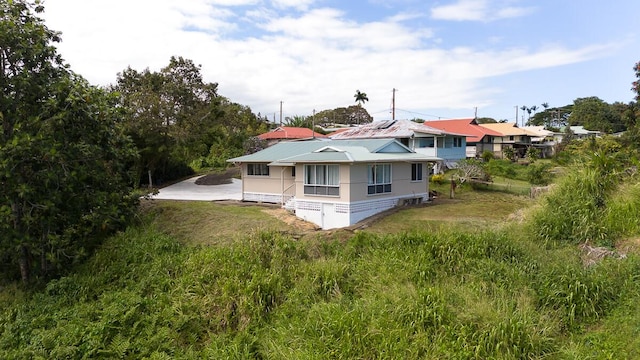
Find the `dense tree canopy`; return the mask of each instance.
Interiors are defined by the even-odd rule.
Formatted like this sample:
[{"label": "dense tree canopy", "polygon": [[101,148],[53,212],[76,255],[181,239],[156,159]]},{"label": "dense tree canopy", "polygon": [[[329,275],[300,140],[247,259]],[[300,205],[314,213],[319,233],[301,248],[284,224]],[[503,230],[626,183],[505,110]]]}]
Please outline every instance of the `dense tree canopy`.
[{"label": "dense tree canopy", "polygon": [[100,233],[120,227],[130,215],[136,201],[132,198],[125,166],[135,155],[128,139],[119,130],[119,117],[113,101],[104,91],[91,86],[83,79],[68,70],[52,44],[60,40],[58,33],[48,29],[37,15],[43,8],[23,0],[0,2],[0,118],[2,125],[0,148],[0,246],[1,271],[12,276],[19,275],[25,283],[35,276],[46,276],[79,258],[100,239]]},{"label": "dense tree canopy", "polygon": [[218,94],[216,83],[205,82],[200,72],[201,68],[190,60],[179,57],[171,57],[169,64],[158,72],[152,72],[148,69],[141,71],[128,68],[118,75],[117,82],[112,91],[120,96],[121,106],[126,112],[125,129],[134,141],[140,154],[139,161],[133,166],[139,182],[150,181],[154,182],[171,180],[191,173],[190,163],[195,161],[199,166],[206,165],[224,166],[226,159],[242,153],[243,144],[248,138],[267,129],[248,107],[233,103]]},{"label": "dense tree canopy", "polygon": [[574,100],[573,108],[569,119],[570,125],[581,125],[590,130],[595,130],[607,133],[619,132],[625,129],[621,119],[620,114],[615,112],[611,105],[602,100],[597,97],[587,97]]},{"label": "dense tree canopy", "polygon": [[479,124],[495,123],[499,122],[493,118],[487,117],[479,117],[481,118],[477,118],[476,121]]},{"label": "dense tree canopy", "polygon": [[632,90],[636,93],[635,97],[636,101],[640,101],[640,62],[639,62],[634,65],[633,69],[635,73],[636,79],[632,84]]},{"label": "dense tree canopy", "polygon": [[550,108],[547,103],[543,103],[543,110],[534,114],[527,123],[527,125],[540,126],[544,126],[549,129],[558,130],[569,124],[568,119],[573,108],[572,104],[560,107],[556,107]]},{"label": "dense tree canopy", "polygon": [[322,126],[332,124],[343,124],[347,125],[356,124],[363,124],[372,122],[373,120],[372,116],[368,113],[366,109],[361,106],[352,105],[347,107],[341,107],[330,110],[324,110],[316,114],[316,124],[321,124]]}]

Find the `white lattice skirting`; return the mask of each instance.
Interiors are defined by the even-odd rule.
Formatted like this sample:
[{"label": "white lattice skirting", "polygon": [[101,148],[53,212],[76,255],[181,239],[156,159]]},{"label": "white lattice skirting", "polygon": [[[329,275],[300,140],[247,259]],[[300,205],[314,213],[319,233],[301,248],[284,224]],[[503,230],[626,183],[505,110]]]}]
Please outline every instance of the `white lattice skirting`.
[{"label": "white lattice skirting", "polygon": [[272,203],[278,204],[279,203],[286,202],[294,196],[289,195],[275,194],[261,193],[243,192],[243,201],[259,202]]},{"label": "white lattice skirting", "polygon": [[369,217],[397,206],[412,203],[428,202],[428,193],[410,195],[396,197],[370,200],[354,203],[338,203],[314,201],[303,200],[297,199],[295,203],[295,212],[297,216],[307,221],[313,222],[324,229],[339,228],[353,225]]}]

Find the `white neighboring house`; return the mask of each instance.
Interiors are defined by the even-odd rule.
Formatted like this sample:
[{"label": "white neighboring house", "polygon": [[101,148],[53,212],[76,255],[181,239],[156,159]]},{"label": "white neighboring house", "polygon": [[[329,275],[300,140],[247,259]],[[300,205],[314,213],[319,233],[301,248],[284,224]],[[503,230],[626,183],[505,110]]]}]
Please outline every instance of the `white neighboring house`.
[{"label": "white neighboring house", "polygon": [[540,150],[540,154],[542,158],[547,158],[552,157],[555,153],[555,148],[558,143],[562,138],[562,134],[558,133],[548,130],[543,126],[524,126],[520,128],[528,133],[531,137],[531,145],[536,148]]},{"label": "white neighboring house", "polygon": [[586,129],[582,126],[570,126],[570,129],[573,134],[574,139],[584,139],[598,137],[602,136],[602,133],[599,131],[588,130]]},{"label": "white neighboring house", "polygon": [[408,120],[380,120],[363,125],[342,130],[329,134],[330,138],[335,140],[358,139],[395,139],[413,151],[441,159],[443,163],[438,163],[434,169],[436,173],[449,169],[457,167],[457,162],[466,158],[466,134],[451,132]]},{"label": "white neighboring house", "polygon": [[417,153],[394,139],[360,139],[356,140],[321,140],[282,142],[255,153],[227,160],[241,166],[243,183],[242,188],[243,201],[279,203],[302,219],[314,223],[324,229],[347,227],[371,216],[399,205],[419,203],[429,201],[429,186],[428,169],[441,159],[429,155]]}]

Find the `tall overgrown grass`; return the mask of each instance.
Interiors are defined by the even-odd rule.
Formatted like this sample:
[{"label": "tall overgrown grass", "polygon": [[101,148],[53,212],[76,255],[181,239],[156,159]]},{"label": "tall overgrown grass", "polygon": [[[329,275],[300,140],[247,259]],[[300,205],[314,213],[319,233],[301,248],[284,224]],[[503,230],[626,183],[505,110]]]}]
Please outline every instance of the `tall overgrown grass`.
[{"label": "tall overgrown grass", "polygon": [[640,212],[637,186],[637,179],[622,171],[622,164],[615,158],[596,152],[589,160],[575,166],[559,181],[551,193],[545,197],[542,206],[533,214],[530,230],[539,238],[548,244],[567,243],[589,243],[610,246],[621,236],[637,231]]},{"label": "tall overgrown grass", "polygon": [[0,358],[28,359],[41,358],[140,358],[158,359],[225,358],[239,359],[342,358],[362,359],[475,358],[544,358],[562,352],[566,336],[602,318],[618,305],[622,296],[638,290],[636,275],[640,269],[637,258],[606,262],[585,270],[575,252],[557,248],[552,254],[522,239],[514,239],[507,231],[467,233],[448,230],[381,236],[360,232],[347,241],[321,239],[300,241],[275,233],[257,233],[229,246],[187,247],[149,227],[140,226],[109,240],[92,259],[71,275],[49,283],[45,289],[14,297],[0,296]]},{"label": "tall overgrown grass", "polygon": [[636,358],[640,353],[637,330],[640,325],[640,260],[633,252],[624,257],[610,257],[585,267],[577,244],[585,242],[612,244],[622,238],[636,238],[640,232],[640,185],[635,178],[622,174],[608,159],[597,158],[569,172],[533,213],[525,226],[516,224],[488,230],[463,231],[448,227],[413,230],[398,234],[357,233],[347,240],[327,237],[295,239],[280,232],[256,232],[211,246],[186,246],[183,240],[162,233],[157,220],[135,226],[105,242],[89,261],[40,289],[25,291],[15,284],[0,290],[0,359],[103,359],[124,358],[157,359],[399,359],[467,359]]}]

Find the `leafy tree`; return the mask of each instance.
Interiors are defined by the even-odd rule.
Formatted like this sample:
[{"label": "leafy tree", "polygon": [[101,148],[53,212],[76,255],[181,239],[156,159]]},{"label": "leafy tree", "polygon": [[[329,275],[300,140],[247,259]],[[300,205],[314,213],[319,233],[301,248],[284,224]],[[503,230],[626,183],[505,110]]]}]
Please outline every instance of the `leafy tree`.
[{"label": "leafy tree", "polygon": [[243,154],[243,143],[250,137],[266,130],[266,123],[253,114],[249,108],[232,102],[217,94],[217,83],[205,83],[200,72],[201,68],[190,60],[179,57],[171,57],[169,64],[158,72],[151,72],[148,68],[141,72],[128,68],[118,75],[117,82],[111,90],[120,95],[120,106],[126,110],[125,129],[133,139],[140,154],[139,160],[133,167],[139,184],[145,180],[144,174],[148,174],[149,182],[175,179],[193,173],[187,165],[195,161],[203,165],[203,161],[224,166],[227,158]]},{"label": "leafy tree", "polygon": [[311,129],[312,127],[312,122],[310,117],[303,116],[299,115],[294,115],[296,116],[285,118],[285,122],[286,126],[296,127],[307,128]]},{"label": "leafy tree", "polygon": [[482,160],[485,162],[489,162],[489,161],[494,159],[494,155],[493,151],[488,150],[484,150],[481,155]]},{"label": "leafy tree", "polygon": [[374,120],[364,107],[353,105],[346,108],[345,107],[341,107],[331,110],[325,110],[321,111],[316,114],[316,125],[326,126],[332,124],[344,124],[348,125],[369,123]]},{"label": "leafy tree", "polygon": [[495,123],[499,122],[493,118],[487,117],[479,117],[481,118],[477,118],[476,121],[479,124]]},{"label": "leafy tree", "polygon": [[545,163],[539,162],[534,164],[529,165],[526,172],[527,180],[530,184],[544,186],[548,185],[553,180],[553,175],[550,170],[552,166],[551,163]]},{"label": "leafy tree", "polygon": [[359,90],[357,90],[355,96],[354,94],[355,100],[355,102],[358,103],[359,106],[362,106],[363,103],[369,100],[366,93],[362,92]]},{"label": "leafy tree", "polygon": [[126,163],[133,160],[135,154],[129,140],[119,129],[120,116],[113,100],[106,92],[91,86],[83,78],[68,71],[52,43],[60,41],[59,34],[48,29],[37,15],[45,9],[38,3],[32,4],[23,0],[0,2],[0,110],[2,133],[0,140],[0,183],[3,190],[0,194],[0,245],[1,270],[10,277],[20,277],[26,284],[35,276],[49,276],[80,258],[99,242],[100,235],[121,227],[131,215],[137,200],[131,196],[126,169]]},{"label": "leafy tree", "polygon": [[530,146],[527,150],[526,156],[528,160],[532,163],[539,159],[540,155],[540,150],[532,146]]},{"label": "leafy tree", "polygon": [[626,129],[630,129],[637,125],[637,119],[640,118],[640,108],[636,102],[630,102],[627,104],[620,102],[614,102],[611,106],[612,110],[619,116],[622,124]]},{"label": "leafy tree", "polygon": [[625,129],[619,114],[615,112],[611,105],[596,97],[588,97],[575,99],[573,108],[569,120],[571,125],[581,125],[590,130],[597,130],[607,133],[618,132]]},{"label": "leafy tree", "polygon": [[502,149],[502,151],[504,158],[508,160],[513,161],[515,160],[515,150],[511,147],[506,147]]},{"label": "leafy tree", "polygon": [[562,128],[568,124],[568,118],[571,113],[573,106],[572,104],[560,107],[549,108],[549,105],[546,103],[542,103],[544,110],[540,112],[535,113],[528,122],[529,125],[539,126],[543,126],[550,130],[556,130]]},{"label": "leafy tree", "polygon": [[636,94],[635,99],[636,101],[640,101],[640,62],[639,62],[634,65],[633,69],[635,72],[636,79],[632,84],[632,89]]},{"label": "leafy tree", "polygon": [[[519,108],[523,111],[522,119],[524,124],[524,111],[525,113],[528,109],[528,107],[524,105]],[[518,121],[518,119],[516,119],[516,124]]]}]

